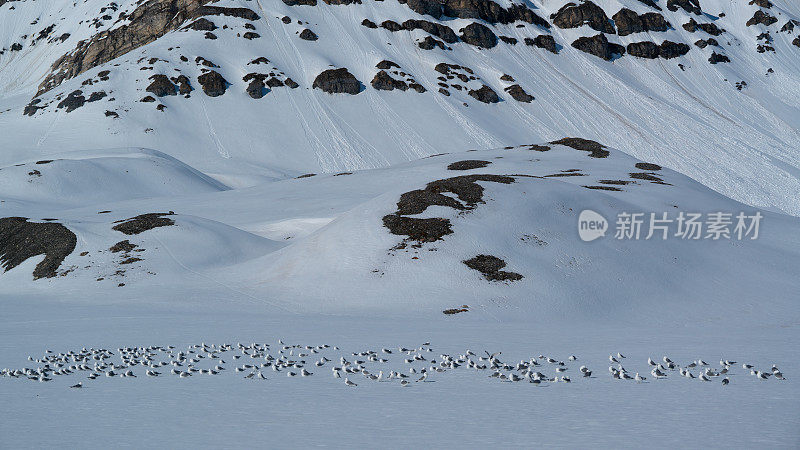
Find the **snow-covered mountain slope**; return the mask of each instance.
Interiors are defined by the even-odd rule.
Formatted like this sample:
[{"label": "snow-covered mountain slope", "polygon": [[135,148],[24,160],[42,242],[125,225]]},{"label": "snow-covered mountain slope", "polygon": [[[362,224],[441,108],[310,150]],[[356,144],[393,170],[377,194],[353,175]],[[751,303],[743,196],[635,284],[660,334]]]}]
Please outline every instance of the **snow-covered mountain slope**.
[{"label": "snow-covered mountain slope", "polygon": [[[173,302],[194,302],[195,294],[214,299],[232,295],[292,311],[318,313],[408,312],[436,314],[466,305],[477,314],[498,317],[580,321],[603,317],[634,321],[655,315],[669,321],[768,321],[797,315],[795,264],[798,260],[797,218],[756,209],[729,199],[680,174],[589,141],[569,140],[559,143],[440,155],[382,169],[305,176],[243,189],[223,190],[198,176],[182,182],[190,192],[176,193],[178,187],[157,197],[131,189],[127,198],[110,186],[106,196],[91,196],[84,206],[67,202],[58,209],[39,186],[62,185],[64,198],[78,198],[84,188],[71,181],[89,179],[101,164],[75,164],[89,159],[61,160],[71,171],[51,176],[44,164],[40,175],[19,182],[17,200],[3,206],[8,216],[26,216],[29,227],[62,224],[76,239],[70,251],[60,253],[54,242],[37,242],[45,248],[0,277],[0,288],[6,295],[25,296],[32,292],[83,295],[87,288],[112,301],[156,295],[166,284],[185,293]],[[132,157],[123,157],[122,150],[101,153],[117,157],[98,158],[109,173],[127,173],[126,186],[158,186],[168,176],[179,177],[138,156],[155,154],[131,148]],[[731,213],[730,238],[708,239],[704,228],[698,240],[677,238],[679,213]],[[597,212],[610,221],[607,236],[591,243],[578,239],[578,217],[585,208]],[[617,216],[624,213],[644,213],[640,239],[614,239]],[[736,214],[763,215],[757,240],[735,236]],[[651,212],[673,219],[667,240],[659,232],[646,240]],[[32,281],[31,273],[44,256],[62,259],[48,276]],[[3,262],[19,260],[25,247],[6,249]],[[197,173],[173,160],[179,175]]]},{"label": "snow-covered mountain slope", "polygon": [[[695,1],[602,0],[564,8],[567,1],[537,0],[521,3],[480,0],[459,2],[333,1],[225,0],[213,4],[199,0],[92,2],[11,1],[0,5],[0,128],[3,138],[2,165],[48,158],[66,151],[137,146],[155,149],[178,159],[234,188],[311,172],[324,173],[383,167],[438,153],[536,142],[574,135],[595,139],[685,174],[738,201],[796,215],[800,212],[800,157],[797,151],[800,105],[798,4],[788,0],[765,2],[707,0]],[[344,67],[357,81],[334,73],[316,86],[356,93],[329,94],[313,86],[322,71]]]}]

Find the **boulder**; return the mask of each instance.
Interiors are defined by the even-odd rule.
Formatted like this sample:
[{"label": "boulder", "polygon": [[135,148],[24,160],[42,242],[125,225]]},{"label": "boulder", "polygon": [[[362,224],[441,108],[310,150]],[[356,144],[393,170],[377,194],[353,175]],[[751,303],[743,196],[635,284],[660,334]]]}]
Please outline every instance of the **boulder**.
[{"label": "boulder", "polygon": [[406,91],[409,87],[406,82],[392,78],[388,73],[381,69],[375,76],[371,82],[371,85],[377,90],[382,90],[391,91],[395,89]]},{"label": "boulder", "polygon": [[213,97],[221,96],[226,92],[227,86],[230,84],[217,72],[212,70],[198,77],[198,81],[206,95]]},{"label": "boulder", "polygon": [[693,13],[696,15],[701,15],[702,11],[700,7],[699,0],[667,0],[667,9],[674,12],[681,8],[688,12]]},{"label": "boulder", "polygon": [[593,29],[600,32],[612,34],[616,33],[615,28],[601,7],[590,1],[587,1],[578,5],[574,3],[568,3],[551,16],[553,23],[560,28],[564,29],[569,28],[576,28],[584,25],[588,25]]},{"label": "boulder", "polygon": [[488,104],[492,103],[496,103],[500,100],[496,92],[489,87],[484,84],[482,87],[476,90],[470,90],[468,93],[469,95],[477,100]]},{"label": "boulder", "polygon": [[319,38],[318,37],[313,31],[307,28],[300,33],[299,37],[304,40],[311,41],[315,41]]},{"label": "boulder", "polygon": [[719,54],[715,52],[712,52],[712,54],[709,58],[708,61],[712,64],[722,63],[726,63],[730,62],[730,60],[727,56],[723,54]]},{"label": "boulder", "polygon": [[571,44],[574,48],[601,58],[608,61],[612,59],[614,54],[624,55],[625,51],[624,47],[618,44],[614,44],[609,42],[604,34],[601,33],[591,37],[582,37],[577,39]]},{"label": "boulder", "polygon": [[751,26],[755,25],[760,24],[767,26],[771,25],[777,22],[778,20],[777,18],[759,9],[754,13],[753,17],[746,22],[746,26]]},{"label": "boulder", "polygon": [[492,48],[496,46],[498,39],[494,32],[486,26],[476,22],[475,22],[459,30],[462,32],[461,39],[466,43],[484,48]]},{"label": "boulder", "polygon": [[177,95],[177,88],[169,79],[165,74],[157,74],[152,76],[148,79],[152,80],[151,84],[146,89],[146,91],[152,93],[158,97],[171,96]]},{"label": "boulder", "polygon": [[530,95],[518,84],[513,85],[508,87],[504,89],[511,97],[520,102],[529,103],[535,99],[534,97]]},{"label": "boulder", "polygon": [[[533,45],[539,48],[547,50],[555,54],[559,53],[557,47],[554,37],[550,35],[540,35],[532,40]],[[529,45],[527,39],[526,37],[526,44]]]},{"label": "boulder", "polygon": [[322,72],[316,77],[312,85],[313,88],[318,89],[331,94],[340,93],[345,93],[355,95],[361,91],[361,82],[345,68],[338,69],[329,69]]},{"label": "boulder", "polygon": [[636,42],[628,44],[627,49],[627,53],[633,56],[650,59],[654,59],[659,57],[660,51],[660,47],[656,44],[652,42]]},{"label": "boulder", "polygon": [[666,59],[670,59],[682,56],[689,52],[690,48],[688,44],[682,43],[677,43],[670,41],[666,40],[661,43],[659,50],[660,57]]}]

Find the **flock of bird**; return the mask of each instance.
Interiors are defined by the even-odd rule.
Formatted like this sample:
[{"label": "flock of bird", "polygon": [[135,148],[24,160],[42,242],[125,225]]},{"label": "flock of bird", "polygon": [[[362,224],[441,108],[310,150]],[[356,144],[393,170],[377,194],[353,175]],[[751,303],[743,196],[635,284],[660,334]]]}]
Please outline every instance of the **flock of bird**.
[{"label": "flock of bird", "polygon": [[[568,364],[577,364],[578,358],[572,354],[566,361],[542,355],[513,363],[500,360],[501,352],[477,354],[468,349],[462,355],[435,354],[429,342],[410,348],[400,347],[341,354],[339,347],[327,345],[289,345],[278,339],[277,343],[193,344],[181,351],[172,346],[159,346],[118,348],[116,353],[108,349],[84,348],[80,350],[57,353],[49,350],[40,358],[27,357],[37,367],[1,370],[0,376],[43,382],[53,381],[57,377],[82,374],[89,380],[105,377],[135,378],[142,375],[149,377],[170,376],[182,378],[236,374],[249,380],[267,380],[276,376],[297,377],[311,377],[327,366],[334,378],[341,379],[346,386],[354,387],[363,382],[394,382],[403,386],[434,381],[429,379],[459,368],[488,373],[488,377],[504,382],[526,382],[538,385],[545,383],[571,383]],[[714,368],[701,359],[682,366],[664,356],[661,363],[648,358],[652,379],[661,380],[671,375],[708,382],[716,378],[724,385],[730,384],[729,375],[738,362],[722,359],[719,368]],[[609,371],[613,379],[647,382],[647,378],[635,371],[632,377],[622,364],[626,357],[620,353],[609,355]],[[742,367],[760,380],[786,380],[775,364],[769,371],[758,370],[752,365],[744,363]],[[588,367],[581,365],[575,376],[581,378],[595,378]],[[84,388],[84,380],[70,387]],[[394,370],[397,364],[404,364],[405,370]]]}]

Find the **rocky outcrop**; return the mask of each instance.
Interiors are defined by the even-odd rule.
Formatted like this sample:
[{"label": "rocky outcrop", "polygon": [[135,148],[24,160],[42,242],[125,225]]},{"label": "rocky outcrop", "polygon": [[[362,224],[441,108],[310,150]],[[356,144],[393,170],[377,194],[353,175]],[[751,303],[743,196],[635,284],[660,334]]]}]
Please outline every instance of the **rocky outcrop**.
[{"label": "rocky outcrop", "polygon": [[458,38],[454,31],[448,26],[424,20],[417,20],[410,19],[402,23],[402,29],[409,30],[420,29],[434,36],[439,38],[445,42],[451,44],[457,42]]},{"label": "rocky outcrop", "polygon": [[466,43],[484,48],[494,48],[497,44],[498,38],[491,29],[479,23],[475,22],[467,26],[460,30],[462,34],[461,39]]},{"label": "rocky outcrop", "polygon": [[659,46],[660,57],[666,59],[670,59],[682,56],[689,52],[690,48],[688,44],[682,43],[678,43],[666,40]]},{"label": "rocky outcrop", "polygon": [[590,1],[587,1],[578,5],[574,3],[568,3],[551,16],[553,24],[563,29],[572,28],[576,28],[584,25],[588,25],[593,29],[600,32],[612,34],[616,33],[614,26],[610,21],[602,8]]},{"label": "rocky outcrop", "polygon": [[624,36],[639,32],[654,31],[662,32],[668,29],[670,25],[661,14],[651,12],[640,15],[634,11],[626,8],[623,8],[612,17],[617,29],[619,36]]},{"label": "rocky outcrop", "polygon": [[667,0],[667,9],[674,12],[681,8],[688,12],[693,13],[697,15],[701,15],[702,11],[698,0]]},{"label": "rocky outcrop", "polygon": [[291,6],[296,6],[300,5],[307,6],[316,6],[317,4],[317,0],[282,0],[286,5]]},{"label": "rocky outcrop", "polygon": [[59,109],[65,108],[67,113],[71,112],[81,107],[85,104],[86,100],[81,90],[76,90],[68,94],[57,106],[58,110]]},{"label": "rocky outcrop", "polygon": [[656,44],[652,42],[636,42],[628,44],[627,49],[627,53],[633,56],[650,59],[654,59],[659,57],[660,51],[660,47]]},{"label": "rocky outcrop", "polygon": [[583,37],[579,38],[571,44],[574,48],[601,58],[608,61],[612,59],[615,54],[621,55],[625,55],[625,48],[618,44],[610,43],[604,34],[601,33],[591,37]]},{"label": "rocky outcrop", "polygon": [[715,52],[712,52],[712,54],[709,58],[708,61],[712,64],[722,63],[726,63],[730,62],[730,60],[727,56],[723,54],[719,54]]},{"label": "rocky outcrop", "polygon": [[397,89],[403,91],[407,91],[408,87],[407,83],[401,80],[397,80],[393,78],[385,71],[381,69],[375,76],[371,82],[371,84],[375,89],[380,90],[393,91],[391,90]]},{"label": "rocky outcrop", "polygon": [[152,93],[158,97],[171,96],[177,95],[177,88],[169,79],[165,74],[157,74],[152,76],[148,79],[152,80],[151,84],[146,89],[146,91]]},{"label": "rocky outcrop", "polygon": [[361,25],[366,27],[368,28],[375,29],[379,26],[372,21],[368,19],[363,19],[363,22],[362,20]]},{"label": "rocky outcrop", "polygon": [[331,94],[343,93],[355,95],[361,92],[361,82],[345,68],[338,69],[329,69],[324,71],[317,76],[313,82],[312,87]]},{"label": "rocky outcrop", "polygon": [[768,0],[750,0],[748,4],[751,5],[755,5],[764,8],[769,9],[774,5]]},{"label": "rocky outcrop", "polygon": [[490,0],[400,0],[400,3],[406,3],[409,8],[422,15],[428,15],[437,19],[444,17],[453,17],[465,19],[480,19],[492,24],[499,23],[506,24],[520,21],[546,28],[550,28],[550,24],[526,6],[521,4],[513,4],[507,9]]},{"label": "rocky outcrop", "polygon": [[40,255],[45,255],[44,259],[37,264],[33,272],[34,279],[55,277],[58,269],[65,258],[74,251],[77,241],[76,235],[62,224],[51,222],[45,223],[29,222],[27,218],[19,217],[7,217],[0,219],[0,263],[5,271],[11,270],[30,258]]},{"label": "rocky outcrop", "polygon": [[513,85],[508,87],[503,90],[508,93],[511,97],[520,102],[529,103],[535,99],[534,97],[530,95],[518,84]]},{"label": "rocky outcrop", "polygon": [[226,91],[227,87],[229,84],[218,72],[211,70],[198,77],[198,81],[202,87],[203,91],[210,97],[215,97],[223,95]]},{"label": "rocky outcrop", "polygon": [[319,38],[318,37],[313,31],[307,28],[306,27],[299,35],[300,39],[301,39],[309,41],[315,41]]},{"label": "rocky outcrop", "polygon": [[[557,55],[558,50],[555,39],[550,35],[540,35],[532,39],[532,44],[539,48],[547,50]],[[529,45],[527,39],[525,43]]]},{"label": "rocky outcrop", "polygon": [[230,8],[207,5],[211,0],[150,0],[142,4],[126,17],[127,24],[98,33],[88,40],[80,41],[75,49],[59,58],[51,67],[51,72],[39,86],[37,96],[61,84],[64,80],[72,78],[92,68],[110,61],[133,50],[152,42],[169,32],[176,30],[187,21],[210,15],[226,15],[254,21],[260,18],[255,12],[246,8]]},{"label": "rocky outcrop", "polygon": [[759,9],[754,13],[753,17],[746,22],[746,26],[753,26],[758,24],[762,24],[766,26],[772,25],[778,21],[777,18]]},{"label": "rocky outcrop", "polygon": [[443,50],[450,50],[443,42],[436,39],[431,36],[427,36],[420,41],[419,41],[418,45],[421,49],[426,50],[432,50],[435,48],[439,48]]},{"label": "rocky outcrop", "polygon": [[487,104],[500,102],[500,100],[496,92],[489,87],[484,84],[482,87],[476,90],[470,90],[467,95],[469,95],[477,100]]}]

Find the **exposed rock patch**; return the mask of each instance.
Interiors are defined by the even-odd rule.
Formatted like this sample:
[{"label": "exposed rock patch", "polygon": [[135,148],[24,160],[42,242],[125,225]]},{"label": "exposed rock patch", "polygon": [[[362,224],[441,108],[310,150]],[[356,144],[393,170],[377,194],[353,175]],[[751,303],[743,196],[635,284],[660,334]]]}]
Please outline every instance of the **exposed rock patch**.
[{"label": "exposed rock patch", "polygon": [[77,241],[76,235],[62,224],[53,222],[43,223],[28,222],[28,218],[18,217],[9,217],[0,219],[0,262],[5,271],[11,270],[29,258],[39,255],[45,255],[44,259],[37,264],[33,272],[33,279],[50,278],[56,276],[58,268],[66,257],[74,251]]},{"label": "exposed rock patch", "polygon": [[591,37],[581,37],[577,39],[571,44],[574,48],[601,58],[608,61],[612,60],[615,54],[621,55],[625,55],[625,48],[618,44],[610,43],[604,34],[601,33]]},{"label": "exposed rock patch", "polygon": [[175,225],[175,221],[167,216],[174,214],[171,212],[167,213],[148,213],[137,216],[122,221],[116,222],[119,223],[111,228],[115,230],[127,235],[135,235],[159,227],[170,226]]},{"label": "exposed rock patch", "polygon": [[497,44],[498,38],[491,29],[479,23],[475,22],[465,27],[460,31],[462,32],[461,39],[466,43],[484,48],[494,48]]},{"label": "exposed rock patch", "polygon": [[358,79],[345,68],[329,69],[324,71],[317,76],[314,81],[312,87],[331,94],[340,93],[345,93],[355,95],[361,92],[362,85]]},{"label": "exposed rock patch", "polygon": [[492,162],[481,160],[465,160],[461,161],[455,162],[447,166],[447,170],[468,170],[487,167]]},{"label": "exposed rock patch", "polygon": [[605,150],[605,146],[595,141],[581,138],[572,138],[568,137],[555,141],[550,142],[550,144],[567,146],[579,150],[590,152],[590,157],[597,158],[607,158],[610,154],[609,150]]},{"label": "exposed rock patch", "polygon": [[536,99],[531,95],[529,95],[519,84],[515,84],[505,88],[504,90],[512,96],[512,98],[520,102],[529,103]]},{"label": "exposed rock patch", "polygon": [[223,95],[226,91],[227,87],[229,84],[218,72],[211,70],[199,76],[198,81],[202,88],[205,94],[211,97],[215,97]]},{"label": "exposed rock patch", "polygon": [[550,17],[555,25],[562,29],[575,28],[585,25],[589,25],[594,30],[604,33],[615,34],[616,30],[602,8],[589,0],[578,5],[574,3],[568,3]]},{"label": "exposed rock patch", "polygon": [[152,75],[149,79],[152,80],[151,84],[146,88],[146,92],[150,92],[159,97],[162,97],[172,95],[172,96],[177,95],[177,88],[169,79],[166,75],[161,74]]},{"label": "exposed rock patch", "polygon": [[507,265],[505,261],[495,256],[482,254],[468,260],[462,262],[470,268],[478,271],[483,274],[486,279],[490,281],[516,281],[523,278],[522,274],[500,270]]},{"label": "exposed rock patch", "polygon": [[467,95],[469,95],[477,100],[487,104],[500,102],[500,100],[496,92],[486,85],[483,85],[482,87],[476,90],[469,90]]}]

